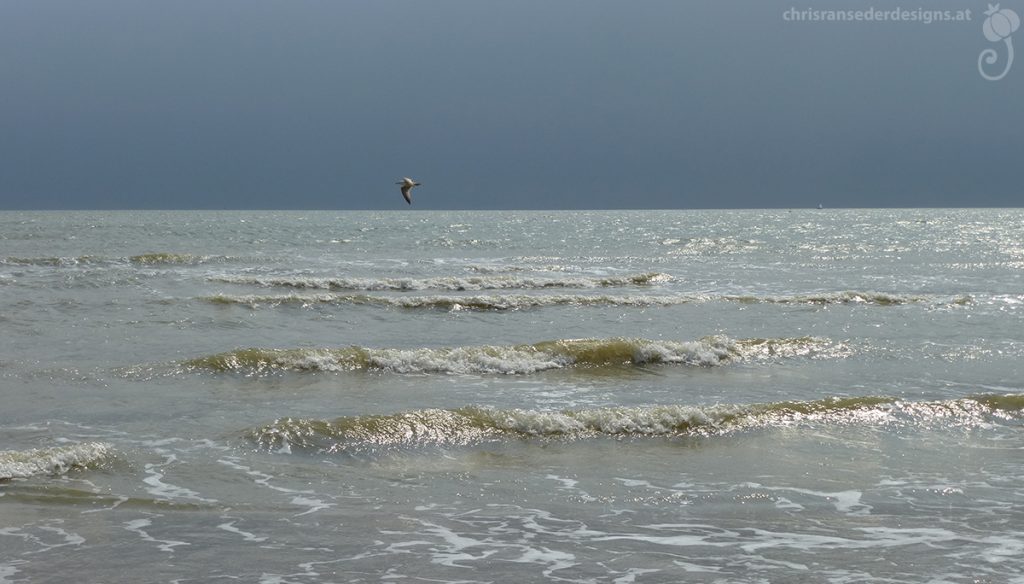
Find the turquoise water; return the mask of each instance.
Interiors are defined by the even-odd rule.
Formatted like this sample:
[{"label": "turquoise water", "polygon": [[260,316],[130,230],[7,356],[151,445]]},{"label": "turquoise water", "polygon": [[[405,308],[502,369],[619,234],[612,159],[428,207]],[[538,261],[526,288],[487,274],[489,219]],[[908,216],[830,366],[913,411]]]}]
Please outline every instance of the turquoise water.
[{"label": "turquoise water", "polygon": [[382,582],[1022,582],[1024,540],[1024,210],[805,210],[791,211],[437,212],[0,212],[0,582],[80,580],[98,582]]}]

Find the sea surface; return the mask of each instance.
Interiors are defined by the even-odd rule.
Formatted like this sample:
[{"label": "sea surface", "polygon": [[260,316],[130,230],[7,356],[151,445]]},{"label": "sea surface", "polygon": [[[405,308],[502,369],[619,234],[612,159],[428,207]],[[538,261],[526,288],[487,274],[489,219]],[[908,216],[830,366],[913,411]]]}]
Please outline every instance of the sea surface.
[{"label": "sea surface", "polygon": [[1024,210],[823,210],[535,212],[0,212],[0,583],[370,582],[779,583],[1024,583]]}]

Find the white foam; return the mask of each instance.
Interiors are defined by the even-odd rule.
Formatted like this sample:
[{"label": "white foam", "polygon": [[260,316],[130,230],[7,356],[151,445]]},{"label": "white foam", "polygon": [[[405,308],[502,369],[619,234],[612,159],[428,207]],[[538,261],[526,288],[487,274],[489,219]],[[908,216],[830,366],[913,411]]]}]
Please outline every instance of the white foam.
[{"label": "white foam", "polygon": [[544,576],[551,577],[553,571],[574,567],[577,564],[575,555],[567,552],[543,548],[530,547],[524,550],[520,557],[510,559],[511,562],[542,564],[548,565],[543,571]]},{"label": "white foam", "polygon": [[784,497],[777,497],[775,501],[775,508],[782,510],[786,510],[803,511],[805,507],[790,500]]},{"label": "white foam", "polygon": [[177,462],[177,457],[173,454],[165,454],[165,463],[159,464],[147,463],[144,468],[147,476],[142,482],[148,485],[147,492],[160,499],[169,500],[183,499],[196,501],[204,503],[216,503],[215,499],[204,498],[197,492],[187,488],[164,482],[164,474],[158,470]]},{"label": "white foam", "polygon": [[720,573],[724,569],[720,566],[708,566],[696,564],[679,560],[674,560],[673,564],[681,568],[684,572],[707,573]]},{"label": "white foam", "polygon": [[326,503],[319,499],[297,496],[292,498],[291,503],[298,506],[307,507],[307,510],[300,513],[296,514],[297,517],[307,515],[335,506],[333,503]]},{"label": "white foam", "polygon": [[158,549],[165,552],[173,554],[175,547],[192,545],[187,542],[172,540],[162,540],[152,537],[144,528],[152,526],[152,522],[150,519],[142,518],[123,523],[124,529],[137,534],[144,541],[158,544]]},{"label": "white foam", "polygon": [[9,578],[11,578],[21,571],[16,566],[26,563],[25,561],[15,561],[7,564],[0,564],[0,584],[13,584],[18,581]]},{"label": "white foam", "polygon": [[270,481],[275,478],[274,476],[248,467],[228,458],[218,459],[218,462],[233,469],[241,471],[253,478],[254,483],[275,491],[290,494],[316,494],[311,490],[299,490],[291,489],[270,484]]},{"label": "white foam", "polygon": [[[832,504],[839,512],[854,516],[864,516],[870,514],[872,507],[860,501],[864,493],[858,490],[849,490],[832,492],[792,487],[769,487],[754,483],[746,483],[747,487],[772,491],[780,491],[797,493],[822,498]],[[789,508],[802,507],[787,500]]]},{"label": "white foam", "polygon": [[260,537],[250,532],[244,531],[234,526],[239,519],[234,519],[234,520],[220,524],[217,527],[222,530],[242,536],[245,541],[257,543],[266,541],[267,537]]},{"label": "white foam", "polygon": [[963,539],[960,535],[948,529],[936,528],[902,528],[880,527],[871,527],[867,528],[856,528],[860,531],[865,533],[869,539],[861,543],[860,547],[924,545],[930,547],[940,547],[940,544],[946,544]]},{"label": "white foam", "polygon": [[[63,538],[63,543],[51,545],[45,551],[59,547],[72,546],[79,546],[85,543],[86,539],[79,534],[70,532],[62,528],[51,525],[40,525],[39,530],[48,531],[56,534]],[[54,520],[55,523],[63,523],[63,520]]]},{"label": "white foam", "polygon": [[574,492],[579,499],[587,502],[596,501],[597,499],[582,489],[578,487],[578,480],[567,478],[552,474],[549,474],[544,477],[549,480],[555,481],[561,484],[558,489]]},{"label": "white foam", "polygon": [[730,542],[710,540],[708,536],[700,535],[680,534],[676,535],[662,536],[642,534],[616,534],[593,538],[593,541],[634,541],[672,547],[688,547],[697,546],[720,547],[729,547],[734,544]]},{"label": "white foam", "polygon": [[561,483],[560,489],[574,489],[578,483],[578,481],[574,479],[571,479],[558,476],[559,475],[548,474],[544,478],[551,480]]},{"label": "white foam", "polygon": [[990,563],[1000,563],[1011,560],[1018,560],[1024,553],[1024,532],[1016,532],[1013,536],[1007,535],[992,535],[981,538],[979,542],[989,546],[982,552],[981,556],[984,560]]},{"label": "white foam", "polygon": [[290,503],[297,506],[306,508],[306,510],[295,515],[297,517],[311,514],[335,506],[335,503],[328,503],[314,497],[308,496],[317,494],[312,490],[298,490],[281,487],[271,484],[274,476],[254,469],[227,458],[221,458],[218,462],[233,469],[241,471],[253,478],[254,483],[278,492],[290,495]]},{"label": "white foam", "polygon": [[741,538],[748,543],[740,543],[738,547],[749,554],[762,549],[773,549],[777,548],[792,549],[808,552],[818,549],[853,549],[873,546],[864,542],[842,537],[803,533],[777,532],[759,529],[751,529],[751,535]]},{"label": "white foam", "polygon": [[[449,528],[433,523],[425,521],[420,521],[426,528],[426,532],[442,540],[447,546],[434,546],[432,562],[450,567],[465,568],[459,562],[475,560],[483,560],[499,551],[492,544],[459,534]],[[472,548],[483,549],[477,556],[466,551]]]}]

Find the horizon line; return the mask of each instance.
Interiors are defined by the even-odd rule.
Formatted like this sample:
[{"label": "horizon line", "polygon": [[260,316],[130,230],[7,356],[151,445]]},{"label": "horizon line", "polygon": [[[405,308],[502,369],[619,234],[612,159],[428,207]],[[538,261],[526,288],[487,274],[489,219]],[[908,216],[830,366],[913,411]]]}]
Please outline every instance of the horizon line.
[{"label": "horizon line", "polygon": [[821,211],[828,210],[870,210],[874,209],[909,210],[919,209],[924,210],[1009,209],[1024,209],[1024,205],[1016,206],[992,205],[974,205],[972,206],[846,206],[836,207],[792,206],[770,207],[615,207],[593,208],[520,208],[516,209],[456,208],[314,208],[247,208],[235,207],[199,208],[170,207],[134,208],[77,207],[61,208],[0,208],[0,212],[164,212],[176,211],[189,212],[195,211],[222,212],[240,211],[247,212],[351,212],[378,211],[406,213],[427,212],[579,212],[604,211],[782,211],[805,210]]}]

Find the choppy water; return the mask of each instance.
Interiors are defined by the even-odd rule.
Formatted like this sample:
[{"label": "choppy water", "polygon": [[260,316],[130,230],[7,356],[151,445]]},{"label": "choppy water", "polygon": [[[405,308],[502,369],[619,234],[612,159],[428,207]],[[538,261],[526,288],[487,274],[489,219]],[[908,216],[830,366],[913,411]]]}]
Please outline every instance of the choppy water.
[{"label": "choppy water", "polygon": [[0,212],[0,582],[541,582],[943,582],[1024,583],[1024,210],[827,210],[823,211],[513,212]]}]

